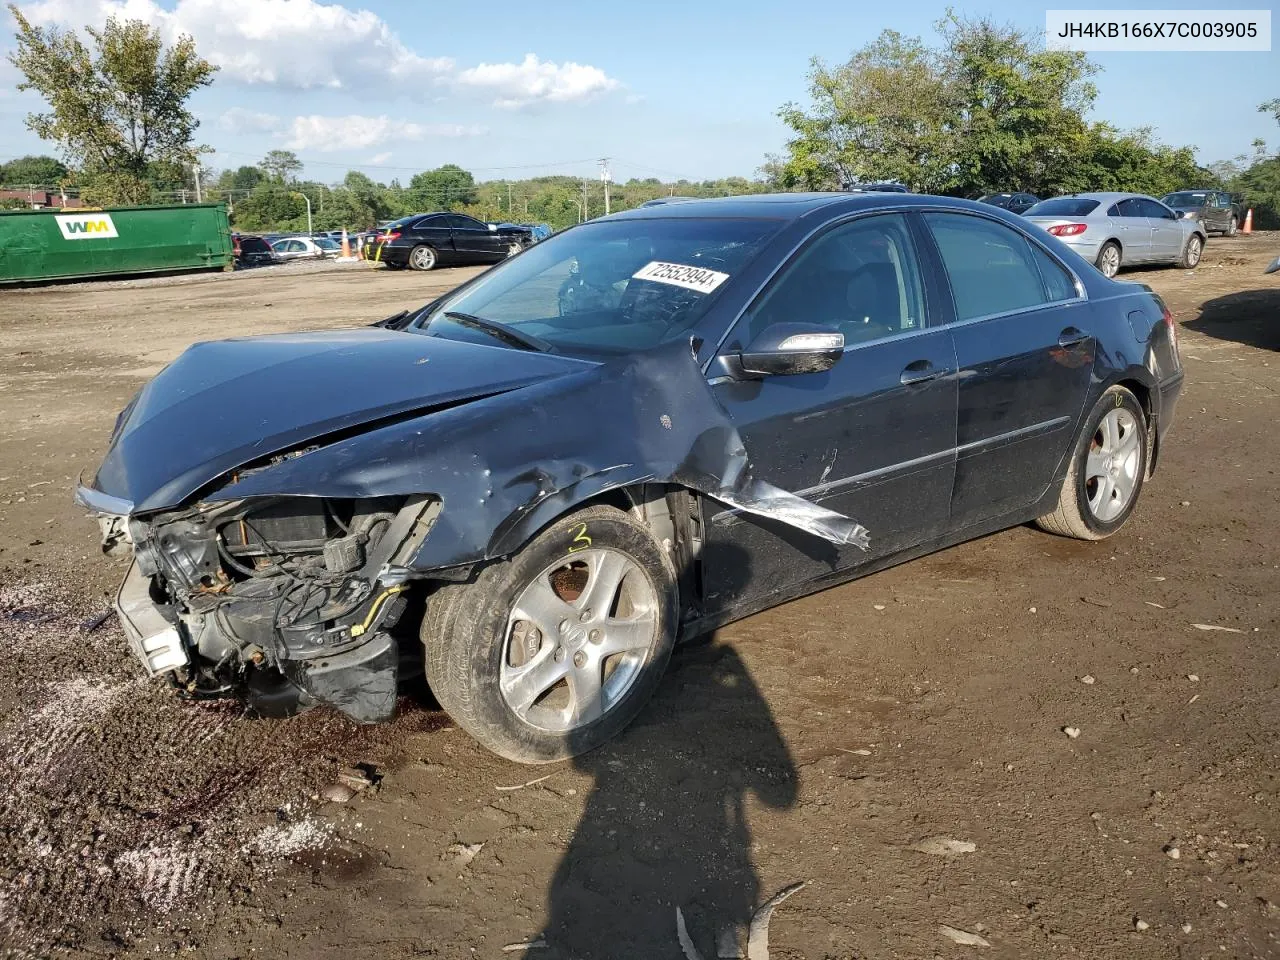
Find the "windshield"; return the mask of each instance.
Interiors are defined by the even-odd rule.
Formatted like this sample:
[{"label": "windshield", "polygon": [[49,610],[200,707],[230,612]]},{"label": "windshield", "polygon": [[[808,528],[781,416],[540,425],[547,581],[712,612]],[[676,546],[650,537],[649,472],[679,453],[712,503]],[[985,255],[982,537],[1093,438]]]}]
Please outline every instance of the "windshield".
[{"label": "windshield", "polygon": [[557,352],[579,355],[611,355],[643,350],[688,334],[715,300],[722,285],[731,279],[781,226],[779,220],[680,219],[613,220],[586,224],[546,239],[453,296],[440,301],[411,328],[416,332],[493,344],[496,337],[475,321],[493,321],[544,343]]},{"label": "windshield", "polygon": [[1197,207],[1205,204],[1207,197],[1207,192],[1197,192],[1185,191],[1169,194],[1162,198],[1162,202],[1171,207]]},{"label": "windshield", "polygon": [[315,244],[322,249],[330,250],[339,248],[339,244],[327,237],[321,237],[314,240]]},{"label": "windshield", "polygon": [[1050,217],[1085,217],[1099,206],[1099,201],[1091,199],[1071,197],[1059,197],[1038,202],[1029,208],[1025,215],[1029,217],[1045,216]]}]

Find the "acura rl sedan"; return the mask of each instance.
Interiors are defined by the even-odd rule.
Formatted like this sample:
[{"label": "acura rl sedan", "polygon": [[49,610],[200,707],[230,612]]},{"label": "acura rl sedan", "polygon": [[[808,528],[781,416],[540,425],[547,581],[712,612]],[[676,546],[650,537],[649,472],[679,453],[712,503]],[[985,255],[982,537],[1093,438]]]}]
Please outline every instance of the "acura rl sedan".
[{"label": "acura rl sedan", "polygon": [[[623,729],[659,685],[674,643],[752,613],[989,532],[1031,520],[1052,534],[1101,541],[1126,524],[1159,458],[1183,379],[1172,315],[1149,289],[1108,279],[1054,236],[992,205],[918,195],[841,192],[695,200],[620,213],[558,233],[438,299],[369,328],[196,343],[143,388],[118,417],[103,464],[82,482],[77,499],[97,515],[105,550],[129,564],[116,605],[140,665],[188,697],[240,697],[257,713],[281,714],[326,703],[365,723],[392,715],[403,654],[421,658],[434,695],[460,726],[501,756],[530,763],[589,751]],[[392,626],[412,616],[422,647],[400,651]]]},{"label": "acura rl sedan", "polygon": [[1170,264],[1192,270],[1201,259],[1207,234],[1203,223],[1194,219],[1185,219],[1177,212],[1151,197],[1124,193],[1088,193],[1052,198],[1031,206],[1023,215],[1090,261],[1107,277],[1114,277],[1120,268],[1140,264]]}]

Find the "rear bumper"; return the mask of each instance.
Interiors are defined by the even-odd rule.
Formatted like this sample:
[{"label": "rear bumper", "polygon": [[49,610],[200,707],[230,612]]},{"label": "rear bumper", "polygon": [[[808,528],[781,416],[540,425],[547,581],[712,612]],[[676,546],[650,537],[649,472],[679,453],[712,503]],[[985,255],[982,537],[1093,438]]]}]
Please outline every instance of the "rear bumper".
[{"label": "rear bumper", "polygon": [[1184,382],[1184,372],[1180,371],[1159,383],[1159,410],[1157,424],[1157,429],[1160,441],[1166,437],[1174,422],[1177,404],[1181,394]]},{"label": "rear bumper", "polygon": [[412,248],[407,246],[400,246],[393,243],[383,243],[375,245],[370,259],[398,266],[407,266],[410,252]]}]

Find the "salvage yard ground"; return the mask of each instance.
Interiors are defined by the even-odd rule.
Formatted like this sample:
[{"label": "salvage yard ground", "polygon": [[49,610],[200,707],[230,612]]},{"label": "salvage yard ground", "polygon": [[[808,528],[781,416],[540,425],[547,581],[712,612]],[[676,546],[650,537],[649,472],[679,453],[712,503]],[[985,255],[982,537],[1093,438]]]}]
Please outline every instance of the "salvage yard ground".
[{"label": "salvage yard ground", "polygon": [[[809,884],[777,910],[769,931],[774,960],[963,957],[1195,958],[1280,956],[1280,281],[1261,272],[1280,251],[1280,234],[1211,240],[1199,270],[1128,272],[1121,278],[1151,283],[1176,313],[1188,379],[1175,430],[1130,525],[1107,544],[1082,544],[1019,527],[761,614],[678,651],[659,694],[626,736],[579,761],[526,769],[488,755],[412,688],[394,724],[359,729],[328,710],[287,721],[248,721],[227,706],[183,704],[138,674],[114,619],[94,628],[123,569],[98,554],[94,526],[70,500],[76,476],[100,458],[115,414],[144,380],[196,339],[366,324],[427,300],[477,272],[393,273],[364,264],[279,267],[233,275],[90,283],[0,292],[0,931],[0,949],[35,957],[57,947],[80,956],[547,958],[679,958],[675,906],[704,956],[715,956],[717,935],[794,880]],[[942,925],[974,935],[989,947],[954,944]]]}]

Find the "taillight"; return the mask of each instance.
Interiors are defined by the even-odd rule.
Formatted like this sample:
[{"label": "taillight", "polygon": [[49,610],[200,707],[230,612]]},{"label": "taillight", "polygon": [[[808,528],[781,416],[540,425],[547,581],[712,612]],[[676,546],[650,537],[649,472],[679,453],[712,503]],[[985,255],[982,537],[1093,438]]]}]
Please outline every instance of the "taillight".
[{"label": "taillight", "polygon": [[383,235],[382,240],[385,242],[399,239],[401,236],[401,232],[388,232]]},{"label": "taillight", "polygon": [[1087,225],[1082,223],[1072,223],[1055,225],[1048,228],[1047,232],[1052,235],[1061,237],[1066,236],[1075,236],[1084,233],[1087,229]]}]

